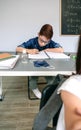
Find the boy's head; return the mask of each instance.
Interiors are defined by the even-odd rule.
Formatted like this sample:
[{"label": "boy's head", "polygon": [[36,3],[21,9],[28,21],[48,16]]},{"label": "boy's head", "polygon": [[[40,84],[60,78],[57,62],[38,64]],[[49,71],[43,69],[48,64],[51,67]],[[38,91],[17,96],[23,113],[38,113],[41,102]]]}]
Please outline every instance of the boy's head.
[{"label": "boy's head", "polygon": [[53,29],[51,25],[50,24],[47,24],[43,25],[39,32],[39,34],[38,38],[40,46],[44,46],[49,43],[53,35]]},{"label": "boy's head", "polygon": [[45,26],[44,24],[40,30],[39,35],[43,35],[44,36],[48,39],[51,39],[53,35],[53,29],[51,25],[47,24],[45,24]]}]

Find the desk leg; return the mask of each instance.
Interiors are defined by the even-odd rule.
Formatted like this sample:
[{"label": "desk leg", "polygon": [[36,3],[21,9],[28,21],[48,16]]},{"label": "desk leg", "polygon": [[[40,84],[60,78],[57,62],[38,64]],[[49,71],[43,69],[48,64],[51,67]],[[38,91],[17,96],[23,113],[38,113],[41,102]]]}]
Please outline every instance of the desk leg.
[{"label": "desk leg", "polygon": [[2,97],[2,76],[0,76],[0,100],[1,102],[3,98]]}]

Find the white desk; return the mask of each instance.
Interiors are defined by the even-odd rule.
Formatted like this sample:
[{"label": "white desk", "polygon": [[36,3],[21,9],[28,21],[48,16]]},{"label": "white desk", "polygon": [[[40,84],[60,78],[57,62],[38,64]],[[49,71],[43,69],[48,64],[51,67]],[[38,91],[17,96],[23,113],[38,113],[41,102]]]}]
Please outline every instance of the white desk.
[{"label": "white desk", "polygon": [[34,67],[33,62],[33,60],[29,60],[27,64],[25,63],[23,64],[20,59],[19,61],[18,61],[15,67],[16,68],[14,68],[10,70],[0,70],[0,100],[2,100],[2,77],[5,76],[54,76],[58,74],[64,74],[71,75],[73,71],[74,73],[75,71],[75,59],[74,61],[71,57],[70,59],[50,59],[46,60],[49,64],[55,67],[53,70],[53,68],[41,67]]}]

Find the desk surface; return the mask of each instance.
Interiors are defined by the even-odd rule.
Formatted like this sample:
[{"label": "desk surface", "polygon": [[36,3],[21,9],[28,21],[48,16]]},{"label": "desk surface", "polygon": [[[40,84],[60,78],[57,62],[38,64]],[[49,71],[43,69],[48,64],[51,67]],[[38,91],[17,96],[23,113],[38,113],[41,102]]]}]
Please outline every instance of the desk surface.
[{"label": "desk surface", "polygon": [[10,70],[0,70],[0,76],[53,76],[59,74],[67,74],[69,75],[73,73],[71,72],[75,72],[75,60],[71,58],[69,59],[46,59],[46,60],[50,65],[54,67],[55,68],[52,68],[48,67],[50,68],[44,67],[34,67],[33,60],[28,60],[28,63],[23,63],[22,64],[21,59],[19,59],[14,68]]}]

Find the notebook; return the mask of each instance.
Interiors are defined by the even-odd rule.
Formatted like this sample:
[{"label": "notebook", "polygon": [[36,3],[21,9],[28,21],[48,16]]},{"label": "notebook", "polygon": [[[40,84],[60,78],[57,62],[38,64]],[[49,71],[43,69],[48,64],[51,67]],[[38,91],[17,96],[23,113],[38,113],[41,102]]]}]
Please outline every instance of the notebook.
[{"label": "notebook", "polygon": [[71,57],[63,53],[60,53],[48,52],[41,51],[37,54],[28,54],[28,58],[31,59],[46,59],[50,58],[59,59],[69,59]]},{"label": "notebook", "polygon": [[0,53],[0,61],[2,60],[11,59],[9,58],[14,58],[15,56],[9,53]]},{"label": "notebook", "polygon": [[2,60],[0,62],[0,69],[10,69],[14,68],[14,65],[15,67],[17,60],[18,62],[19,56],[20,55],[13,55],[13,57],[8,59]]}]

